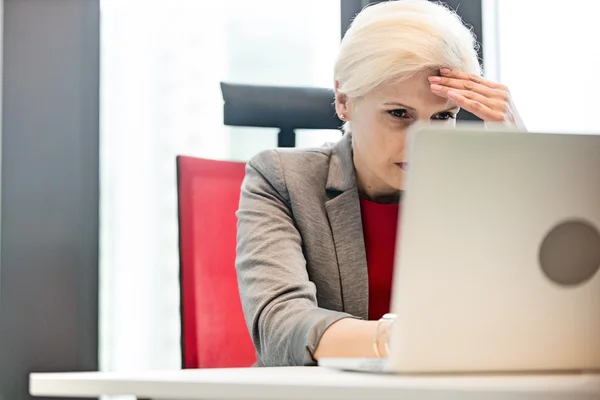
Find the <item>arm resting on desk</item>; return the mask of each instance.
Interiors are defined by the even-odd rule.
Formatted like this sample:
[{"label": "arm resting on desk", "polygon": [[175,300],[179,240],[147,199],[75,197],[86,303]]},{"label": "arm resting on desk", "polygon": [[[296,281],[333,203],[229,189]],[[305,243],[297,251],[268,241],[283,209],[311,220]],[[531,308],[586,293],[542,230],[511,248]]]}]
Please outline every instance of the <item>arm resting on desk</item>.
[{"label": "arm resting on desk", "polygon": [[373,343],[377,322],[352,319],[342,319],[330,326],[322,336],[314,355],[315,360],[322,358],[343,357],[371,358],[376,356],[374,352]]},{"label": "arm resting on desk", "polygon": [[253,158],[248,164],[241,194],[240,207],[238,213],[237,253],[236,264],[241,298],[245,316],[260,364],[270,366],[303,365],[314,365],[318,356],[355,356],[372,357],[373,322],[361,321],[346,313],[318,308],[315,286],[309,279],[302,247],[302,238],[294,223],[278,154],[274,151],[266,151]]}]

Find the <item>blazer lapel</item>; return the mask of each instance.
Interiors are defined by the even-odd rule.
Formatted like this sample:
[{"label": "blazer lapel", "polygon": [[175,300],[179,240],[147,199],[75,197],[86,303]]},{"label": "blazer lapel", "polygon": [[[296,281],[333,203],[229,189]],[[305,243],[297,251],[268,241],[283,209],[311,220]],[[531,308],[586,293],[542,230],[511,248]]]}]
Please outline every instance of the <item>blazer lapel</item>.
[{"label": "blazer lapel", "polygon": [[368,318],[368,274],[359,199],[352,158],[351,137],[347,133],[333,148],[330,162],[327,189],[330,198],[325,204],[326,209],[333,236],[340,277],[344,311],[356,316],[366,319]]}]

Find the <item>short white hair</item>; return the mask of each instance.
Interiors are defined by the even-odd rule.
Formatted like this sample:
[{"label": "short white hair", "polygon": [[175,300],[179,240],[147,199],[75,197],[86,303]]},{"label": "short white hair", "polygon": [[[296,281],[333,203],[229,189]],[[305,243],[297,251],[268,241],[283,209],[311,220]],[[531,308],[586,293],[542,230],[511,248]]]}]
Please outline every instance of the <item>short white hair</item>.
[{"label": "short white hair", "polygon": [[445,67],[481,76],[481,69],[478,57],[478,44],[472,30],[466,26],[453,10],[440,3],[424,0],[390,0],[367,6],[356,16],[343,38],[334,69],[334,77],[338,84],[338,91],[351,99],[360,97],[383,84],[405,80],[420,72]]}]

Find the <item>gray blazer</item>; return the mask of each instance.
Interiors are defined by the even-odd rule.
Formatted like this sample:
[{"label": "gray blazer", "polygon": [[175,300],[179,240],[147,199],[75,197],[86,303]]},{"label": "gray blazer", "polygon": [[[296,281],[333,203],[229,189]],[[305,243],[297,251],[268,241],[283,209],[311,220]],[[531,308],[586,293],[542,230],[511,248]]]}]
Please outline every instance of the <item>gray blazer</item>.
[{"label": "gray blazer", "polygon": [[351,137],[347,133],[339,142],[316,149],[281,149],[264,151],[250,160],[246,168],[246,176],[242,185],[238,217],[236,268],[241,298],[247,324],[257,352],[258,365],[269,366],[314,365],[313,355],[322,334],[332,323],[347,317],[368,319],[368,278],[359,199],[352,158]]}]

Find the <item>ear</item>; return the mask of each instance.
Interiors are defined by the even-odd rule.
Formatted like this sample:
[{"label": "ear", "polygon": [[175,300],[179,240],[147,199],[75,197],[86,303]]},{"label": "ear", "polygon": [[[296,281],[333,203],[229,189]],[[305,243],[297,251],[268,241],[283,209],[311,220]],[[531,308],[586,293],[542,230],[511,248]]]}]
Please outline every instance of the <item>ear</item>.
[{"label": "ear", "polygon": [[336,112],[339,118],[345,121],[349,121],[351,117],[349,113],[348,99],[347,96],[339,91],[339,81],[335,80],[335,106]]}]

